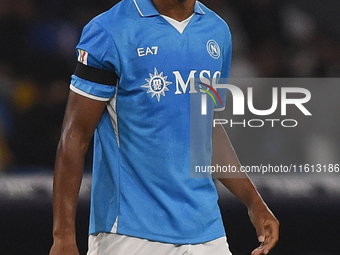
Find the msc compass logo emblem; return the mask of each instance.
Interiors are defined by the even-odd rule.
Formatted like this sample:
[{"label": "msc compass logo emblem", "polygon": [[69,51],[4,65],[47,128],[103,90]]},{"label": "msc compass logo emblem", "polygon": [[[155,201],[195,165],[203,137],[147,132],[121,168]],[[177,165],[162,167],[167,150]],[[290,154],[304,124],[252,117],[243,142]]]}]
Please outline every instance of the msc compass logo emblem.
[{"label": "msc compass logo emblem", "polygon": [[209,40],[207,43],[207,50],[211,57],[215,58],[213,59],[218,59],[220,56],[220,48],[218,44],[215,40]]},{"label": "msc compass logo emblem", "polygon": [[147,91],[147,93],[151,93],[151,97],[157,96],[156,97],[159,103],[161,96],[161,95],[165,96],[165,91],[169,91],[170,90],[166,87],[173,83],[168,81],[167,80],[168,76],[163,76],[163,72],[159,73],[158,72],[156,68],[154,70],[154,74],[150,73],[149,74],[150,78],[146,78],[147,84],[142,85],[141,87],[149,89]]}]

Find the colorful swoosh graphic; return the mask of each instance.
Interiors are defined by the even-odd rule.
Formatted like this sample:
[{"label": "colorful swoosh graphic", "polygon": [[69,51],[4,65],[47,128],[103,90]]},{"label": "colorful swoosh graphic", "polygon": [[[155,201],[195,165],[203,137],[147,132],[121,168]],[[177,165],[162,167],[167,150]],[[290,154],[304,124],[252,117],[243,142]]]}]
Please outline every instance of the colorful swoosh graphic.
[{"label": "colorful swoosh graphic", "polygon": [[[202,85],[203,85],[212,90],[216,95],[219,100],[219,101],[222,106],[222,102],[220,97],[215,89],[211,86],[201,82],[198,83]],[[199,88],[209,94],[213,100],[215,104],[215,106],[217,106],[216,101],[213,96],[208,90],[201,88]]]}]

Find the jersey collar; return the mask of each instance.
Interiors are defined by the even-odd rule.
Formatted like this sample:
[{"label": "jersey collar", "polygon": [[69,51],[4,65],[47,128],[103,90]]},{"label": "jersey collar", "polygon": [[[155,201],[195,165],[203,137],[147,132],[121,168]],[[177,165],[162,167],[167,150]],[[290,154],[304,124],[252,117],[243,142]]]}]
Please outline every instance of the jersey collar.
[{"label": "jersey collar", "polygon": [[[159,15],[159,14],[155,7],[151,1],[152,0],[133,0],[137,10],[142,17],[148,17],[155,16]],[[194,12],[198,14],[205,14],[205,13],[202,9],[199,2],[197,0],[194,7]]]}]

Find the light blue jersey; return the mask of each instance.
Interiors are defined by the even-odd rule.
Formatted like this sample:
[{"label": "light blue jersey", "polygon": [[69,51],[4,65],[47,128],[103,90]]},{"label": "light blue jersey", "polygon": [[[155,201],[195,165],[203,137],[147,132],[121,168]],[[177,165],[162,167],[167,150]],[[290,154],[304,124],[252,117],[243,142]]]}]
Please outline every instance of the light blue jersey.
[{"label": "light blue jersey", "polygon": [[[208,104],[207,117],[196,127],[195,156],[190,155],[190,100],[201,100],[200,91],[193,78],[200,78],[202,82],[209,82],[206,78],[228,77],[229,73],[231,53],[231,36],[227,25],[213,12],[200,3],[196,2],[193,16],[182,34],[163,17],[159,14],[150,0],[123,0],[108,11],[98,16],[85,26],[77,48],[79,61],[84,65],[115,73],[119,78],[117,84],[101,84],[95,78],[92,82],[73,74],[70,88],[77,93],[98,100],[107,101],[107,105],[95,133],[90,223],[90,234],[101,232],[112,232],[162,242],[178,244],[192,244],[206,242],[224,236],[224,229],[217,201],[218,197],[212,178],[190,178],[190,164],[201,164],[202,160],[210,164],[212,148],[211,144],[214,104]],[[216,107],[223,108],[224,104]]]}]

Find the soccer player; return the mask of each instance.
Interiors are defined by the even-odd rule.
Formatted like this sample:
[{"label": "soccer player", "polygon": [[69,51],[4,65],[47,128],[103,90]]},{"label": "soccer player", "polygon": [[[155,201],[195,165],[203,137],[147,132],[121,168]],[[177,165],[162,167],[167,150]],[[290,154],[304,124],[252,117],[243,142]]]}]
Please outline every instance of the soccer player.
[{"label": "soccer player", "polygon": [[[202,98],[193,78],[198,78],[207,83],[208,78],[228,77],[231,57],[231,36],[227,25],[213,12],[196,0],[123,0],[108,11],[98,16],[85,26],[78,47],[78,65],[71,81],[69,97],[60,141],[57,152],[54,180],[54,242],[49,255],[79,255],[75,239],[75,221],[76,203],[82,176],[84,155],[94,132],[94,149],[88,255],[146,255],[155,254],[230,255],[220,212],[218,207],[216,190],[212,178],[190,178],[190,166],[198,163],[241,166],[222,126],[212,127],[212,119],[223,106],[208,105],[204,121],[195,123],[195,127],[190,129],[190,106]],[[247,176],[240,173],[238,177],[225,175],[218,179],[247,206],[250,218],[256,229],[260,246],[253,251],[253,255],[267,254],[278,240],[278,222],[266,205]]]}]

